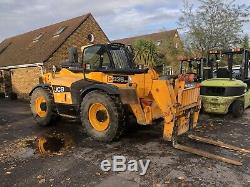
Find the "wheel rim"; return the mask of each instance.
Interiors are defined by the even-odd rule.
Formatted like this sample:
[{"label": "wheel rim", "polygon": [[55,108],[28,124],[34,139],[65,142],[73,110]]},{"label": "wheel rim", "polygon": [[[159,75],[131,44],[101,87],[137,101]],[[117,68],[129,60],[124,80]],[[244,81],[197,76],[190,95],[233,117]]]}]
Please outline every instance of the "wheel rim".
[{"label": "wheel rim", "polygon": [[103,104],[99,103],[95,103],[91,105],[89,109],[89,119],[90,123],[94,129],[100,132],[104,131],[109,127],[110,121],[110,117],[107,109]]},{"label": "wheel rim", "polygon": [[35,100],[35,106],[36,112],[39,117],[45,117],[47,113],[47,109],[46,100],[43,96],[39,97]]}]

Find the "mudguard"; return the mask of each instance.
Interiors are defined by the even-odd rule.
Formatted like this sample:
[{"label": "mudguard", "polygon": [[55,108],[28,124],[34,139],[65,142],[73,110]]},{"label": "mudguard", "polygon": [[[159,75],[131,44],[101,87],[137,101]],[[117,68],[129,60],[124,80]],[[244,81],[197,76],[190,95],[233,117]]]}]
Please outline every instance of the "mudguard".
[{"label": "mudguard", "polygon": [[29,94],[29,96],[31,96],[35,89],[39,88],[48,89],[48,88],[51,89],[50,85],[46,84],[39,84],[35,86]]},{"label": "mudguard", "polygon": [[112,85],[104,84],[91,81],[82,80],[77,82],[76,82],[72,84],[71,88],[71,92],[73,104],[79,107],[82,99],[85,95],[92,91],[97,90],[103,91],[111,95],[119,95],[119,91],[118,88]]},{"label": "mudguard", "polygon": [[112,85],[104,84],[96,84],[92,85],[82,90],[81,91],[81,95],[84,96],[91,91],[96,90],[100,90],[106,92],[111,95],[118,95],[120,94],[118,88]]}]

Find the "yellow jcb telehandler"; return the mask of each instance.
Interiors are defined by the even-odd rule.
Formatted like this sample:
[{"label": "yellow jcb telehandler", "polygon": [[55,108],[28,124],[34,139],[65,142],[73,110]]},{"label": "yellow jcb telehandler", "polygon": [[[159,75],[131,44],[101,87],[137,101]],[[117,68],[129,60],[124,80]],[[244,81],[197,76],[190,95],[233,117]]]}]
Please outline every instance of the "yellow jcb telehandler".
[{"label": "yellow jcb telehandler", "polygon": [[[87,134],[98,141],[110,142],[119,138],[122,134],[126,125],[126,120],[128,116],[134,116],[140,125],[152,125],[153,121],[160,118],[164,119],[164,129],[163,136],[165,140],[172,141],[175,148],[194,153],[199,155],[217,159],[218,156],[186,146],[177,143],[177,136],[183,134],[196,127],[198,119],[201,104],[198,84],[194,84],[190,87],[185,84],[185,79],[181,76],[173,80],[163,80],[159,76],[153,69],[138,69],[133,64],[131,53],[125,45],[116,43],[114,44],[99,44],[83,47],[81,60],[79,63],[77,49],[73,48],[70,49],[69,61],[63,63],[60,70],[49,73],[43,75],[41,83],[34,88],[30,93],[31,99],[31,108],[34,118],[39,125],[44,126],[50,125],[59,114],[66,114],[77,115],[81,117],[82,124]],[[227,159],[230,164],[235,161]],[[218,159],[225,161],[225,158]]]}]

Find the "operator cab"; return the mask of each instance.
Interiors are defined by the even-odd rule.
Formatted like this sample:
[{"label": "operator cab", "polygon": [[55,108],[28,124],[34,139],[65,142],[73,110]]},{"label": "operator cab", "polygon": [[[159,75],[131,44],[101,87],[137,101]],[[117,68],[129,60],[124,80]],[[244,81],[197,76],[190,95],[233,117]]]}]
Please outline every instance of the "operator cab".
[{"label": "operator cab", "polygon": [[[149,69],[140,69],[135,66],[133,62],[133,55],[131,50],[123,44],[117,43],[113,43],[111,44],[100,44],[85,46],[82,49],[82,58],[76,62],[76,60],[71,60],[70,63],[64,64],[63,63],[62,67],[70,70],[76,72],[86,72],[84,73],[95,72],[119,73],[134,74],[147,73]],[[69,52],[69,59],[75,59],[74,57],[78,50],[73,50],[74,54],[71,49]]]}]

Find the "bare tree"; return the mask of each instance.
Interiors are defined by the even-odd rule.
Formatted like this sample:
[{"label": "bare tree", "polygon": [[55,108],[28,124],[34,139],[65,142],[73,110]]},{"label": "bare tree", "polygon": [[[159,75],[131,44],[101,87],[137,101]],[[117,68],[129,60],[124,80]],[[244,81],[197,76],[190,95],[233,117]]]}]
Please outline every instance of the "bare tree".
[{"label": "bare tree", "polygon": [[184,6],[182,10],[182,15],[179,20],[179,26],[184,30],[186,38],[186,43],[191,49],[201,51],[204,55],[208,50],[217,49],[224,49],[240,45],[243,31],[243,27],[246,22],[248,22],[249,10],[250,7],[244,4],[240,5],[237,5],[235,0],[230,1],[222,0],[198,0],[200,5],[197,7],[195,7],[186,0],[184,2]]}]

